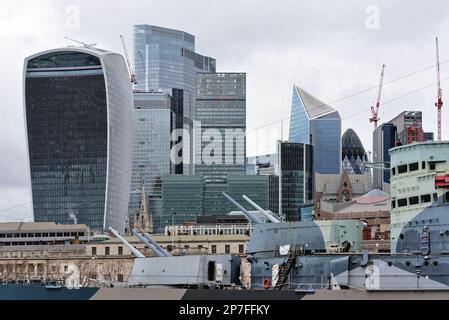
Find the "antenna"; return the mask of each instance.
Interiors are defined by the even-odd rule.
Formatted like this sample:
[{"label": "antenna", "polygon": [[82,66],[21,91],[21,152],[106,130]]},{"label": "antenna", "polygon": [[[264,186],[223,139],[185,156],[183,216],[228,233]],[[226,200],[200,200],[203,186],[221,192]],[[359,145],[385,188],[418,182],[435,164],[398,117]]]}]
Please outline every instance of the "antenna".
[{"label": "antenna", "polygon": [[440,81],[440,71],[439,54],[438,37],[436,37],[436,59],[437,79],[437,101],[435,104],[436,108],[437,106],[438,118],[437,122],[438,130],[438,141],[441,141],[441,126],[442,128],[441,121],[441,111],[443,103],[442,100],[442,91]]},{"label": "antenna", "polygon": [[97,44],[98,43],[94,43],[90,44],[70,38],[66,36],[65,35],[65,39],[69,40],[82,45],[84,48],[88,48],[90,49],[94,48]]},{"label": "antenna", "polygon": [[120,36],[122,43],[126,60],[128,67],[128,68],[130,75],[131,83],[133,84],[137,84],[137,79],[135,74],[130,63],[126,45],[124,39],[123,35],[120,35]]}]

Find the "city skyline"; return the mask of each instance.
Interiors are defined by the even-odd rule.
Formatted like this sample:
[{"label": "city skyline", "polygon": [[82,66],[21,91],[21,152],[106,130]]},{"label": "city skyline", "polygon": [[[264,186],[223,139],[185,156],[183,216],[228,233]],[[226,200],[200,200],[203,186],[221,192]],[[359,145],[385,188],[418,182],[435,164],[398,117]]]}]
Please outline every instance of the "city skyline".
[{"label": "city skyline", "polygon": [[[105,30],[94,30],[94,10],[88,10],[86,1],[78,1],[80,28],[69,29],[68,20],[77,7],[68,2],[42,1],[39,6],[8,2],[0,6],[0,37],[13,54],[6,55],[2,67],[6,76],[0,80],[0,88],[5,106],[1,124],[0,143],[4,155],[0,163],[0,210],[23,204],[31,200],[26,169],[26,154],[21,81],[23,59],[32,53],[73,44],[62,38],[66,35],[88,42],[98,42],[100,47],[122,53],[118,34],[124,33],[130,49],[132,41],[132,24],[145,23],[183,30],[197,37],[198,52],[216,57],[221,72],[238,71],[246,72],[248,77],[247,155],[273,153],[279,135],[279,123],[257,130],[268,132],[272,129],[273,134],[254,139],[252,129],[289,116],[293,83],[304,86],[310,93],[338,110],[342,116],[342,132],[352,127],[359,136],[366,150],[372,150],[372,124],[368,124],[369,108],[377,93],[374,89],[358,96],[333,103],[338,99],[377,85],[379,65],[386,63],[386,83],[398,77],[434,64],[434,36],[441,35],[441,61],[448,57],[449,47],[441,33],[449,23],[444,17],[444,10],[425,14],[428,8],[407,4],[407,13],[400,9],[400,4],[377,4],[379,11],[379,29],[367,27],[370,5],[376,6],[376,2],[357,3],[345,12],[329,2],[321,7],[284,1],[282,22],[270,18],[261,32],[251,26],[251,20],[264,21],[263,17],[269,18],[272,10],[277,10],[275,3],[269,3],[252,17],[247,14],[254,3],[239,4],[236,8],[221,8],[220,20],[234,15],[240,17],[230,26],[217,24],[212,28],[206,28],[200,19],[180,18],[182,14],[160,15],[167,8],[177,8],[181,12],[189,5],[181,3],[160,4],[155,13],[145,10],[131,10],[139,6],[152,6],[134,2],[128,4],[129,14],[120,22],[111,20],[121,7],[113,4],[104,19]],[[424,130],[436,132],[436,110],[435,105],[436,85],[380,107],[380,123],[388,121],[405,109],[422,110],[424,115]],[[386,102],[435,82],[435,68],[385,86],[383,101]],[[0,220],[8,213],[23,218],[31,217],[31,202],[28,207],[23,206],[0,213]],[[449,124],[446,110],[443,105],[443,140],[448,138]],[[324,22],[320,27],[307,17],[307,13],[321,14]],[[411,28],[418,17],[422,23],[421,30]],[[442,64],[442,77],[448,74],[446,64]],[[284,125],[284,140],[288,136],[287,121]],[[447,83],[443,81],[443,91],[448,92]],[[295,5],[299,10],[284,10]],[[218,5],[211,5],[211,10],[218,10]],[[89,6],[101,6],[99,1]],[[303,19],[293,19],[299,13]],[[190,4],[192,13],[196,5]],[[355,117],[346,118],[359,112]]]}]

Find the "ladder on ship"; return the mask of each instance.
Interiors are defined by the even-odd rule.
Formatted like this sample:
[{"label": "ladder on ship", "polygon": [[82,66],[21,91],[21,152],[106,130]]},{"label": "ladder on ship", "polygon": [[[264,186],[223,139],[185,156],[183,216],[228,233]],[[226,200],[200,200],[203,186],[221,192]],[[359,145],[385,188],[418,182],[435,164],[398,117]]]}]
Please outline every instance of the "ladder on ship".
[{"label": "ladder on ship", "polygon": [[290,272],[292,267],[295,262],[298,255],[300,255],[301,249],[302,248],[298,245],[294,245],[296,246],[291,246],[286,258],[283,263],[279,266],[279,270],[276,283],[274,290],[281,290],[287,283]]}]

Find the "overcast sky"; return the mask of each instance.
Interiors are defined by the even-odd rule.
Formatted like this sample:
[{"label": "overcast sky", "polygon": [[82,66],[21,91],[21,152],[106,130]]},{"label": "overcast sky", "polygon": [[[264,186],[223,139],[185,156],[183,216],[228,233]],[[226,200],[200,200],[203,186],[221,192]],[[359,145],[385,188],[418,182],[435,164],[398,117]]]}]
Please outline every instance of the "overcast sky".
[{"label": "overcast sky", "polygon": [[[30,187],[27,165],[22,96],[23,58],[39,51],[73,44],[64,39],[65,35],[87,42],[95,42],[101,47],[122,53],[119,35],[123,34],[127,40],[129,50],[132,51],[132,24],[150,24],[183,30],[196,36],[196,51],[217,59],[217,71],[247,72],[247,103],[248,155],[265,154],[275,151],[275,142],[280,136],[280,122],[253,131],[253,129],[289,116],[293,83],[297,84],[339,111],[342,117],[343,132],[348,128],[353,128],[362,140],[366,150],[372,151],[372,135],[373,125],[368,122],[370,115],[369,108],[376,96],[376,88],[349,98],[341,99],[378,85],[381,64],[386,63],[385,78],[386,82],[435,64],[435,36],[439,36],[441,61],[449,60],[449,3],[445,1],[429,1],[411,4],[411,1],[354,1],[246,0],[171,0],[83,1],[44,0],[34,1],[2,0],[0,4],[0,90],[1,102],[0,133],[0,220],[27,219],[32,217]],[[436,113],[434,105],[436,93],[435,68],[428,69],[385,85],[382,100],[387,103],[381,107],[380,115],[381,121],[388,121],[400,112],[407,110],[422,110],[424,114],[424,130],[436,132]],[[449,102],[443,106],[443,139],[449,139]],[[449,94],[449,81],[442,81],[443,101]],[[442,63],[441,70],[443,79],[449,76],[449,63]],[[288,137],[288,121],[284,121],[284,140]]]}]

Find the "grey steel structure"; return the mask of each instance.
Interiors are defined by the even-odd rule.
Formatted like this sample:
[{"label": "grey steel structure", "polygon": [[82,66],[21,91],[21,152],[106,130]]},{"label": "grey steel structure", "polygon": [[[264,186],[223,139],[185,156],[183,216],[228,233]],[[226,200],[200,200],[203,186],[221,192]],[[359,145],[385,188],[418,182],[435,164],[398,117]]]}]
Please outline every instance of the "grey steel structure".
[{"label": "grey steel structure", "polygon": [[132,140],[132,90],[126,63],[121,55],[100,49],[83,47],[67,47],[40,52],[25,59],[24,66],[24,110],[34,215],[35,221],[52,221],[60,223],[70,223],[74,217],[81,223],[88,225],[91,229],[100,231],[112,227],[120,231],[124,231],[128,203],[131,174]]},{"label": "grey steel structure", "polygon": [[195,37],[188,33],[182,31],[160,27],[152,25],[134,25],[134,68],[137,78],[136,90],[145,91],[163,89],[169,90],[174,89],[183,89],[183,127],[190,133],[190,139],[183,139],[183,155],[184,163],[183,170],[185,174],[192,173],[193,169],[191,165],[193,158],[193,152],[187,152],[192,142],[192,124],[195,114],[196,80],[196,73],[201,71],[206,72],[215,72],[216,68],[216,63],[215,59],[205,56],[200,55],[195,52]]},{"label": "grey steel structure", "polygon": [[150,214],[158,219],[162,214],[162,176],[173,174],[175,169],[170,159],[171,143],[171,134],[173,129],[176,125],[176,115],[173,111],[172,106],[172,99],[171,95],[165,92],[155,91],[149,92],[134,92],[134,128],[133,159],[132,178],[128,214],[131,223],[139,208],[141,193],[141,184],[145,183],[145,191],[148,201],[148,209]]}]

